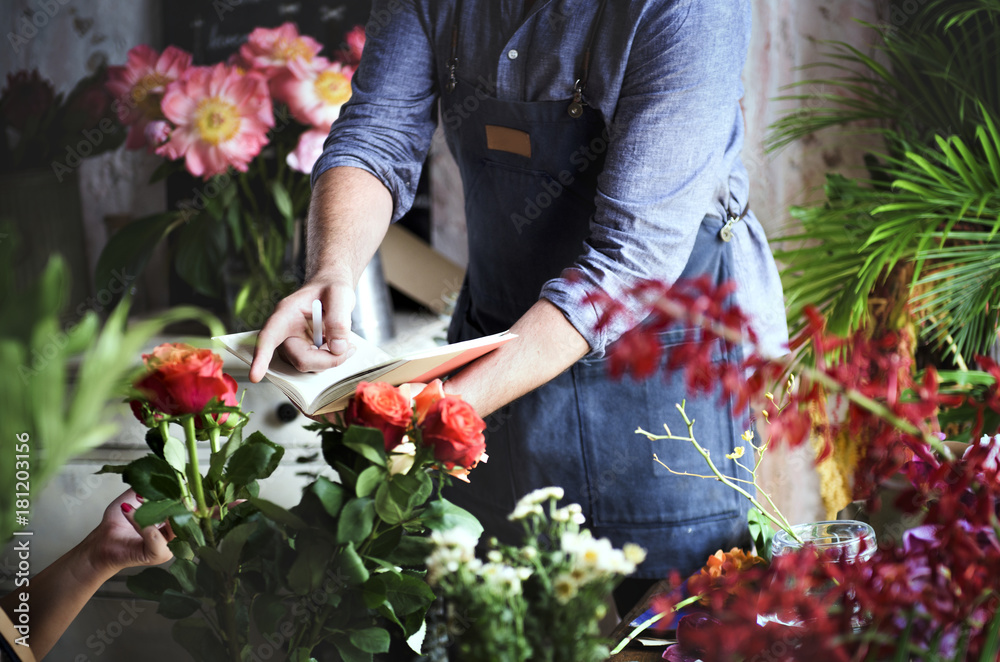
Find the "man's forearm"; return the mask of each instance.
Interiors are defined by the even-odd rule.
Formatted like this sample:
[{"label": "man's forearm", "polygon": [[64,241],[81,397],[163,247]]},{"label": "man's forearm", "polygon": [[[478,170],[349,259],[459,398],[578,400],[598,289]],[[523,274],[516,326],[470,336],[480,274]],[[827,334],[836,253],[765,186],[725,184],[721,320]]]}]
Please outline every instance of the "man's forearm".
[{"label": "man's forearm", "polygon": [[519,336],[470,365],[446,383],[446,391],[460,395],[471,404],[481,416],[485,416],[549,381],[570,367],[590,350],[587,342],[557,308],[547,300],[541,299],[510,329]]},{"label": "man's forearm", "polygon": [[393,202],[391,195],[379,179],[362,169],[350,167],[335,167],[323,173],[317,180],[311,201],[308,221],[307,256],[307,282],[314,279],[337,280],[355,286],[362,272],[379,246],[391,221]]}]

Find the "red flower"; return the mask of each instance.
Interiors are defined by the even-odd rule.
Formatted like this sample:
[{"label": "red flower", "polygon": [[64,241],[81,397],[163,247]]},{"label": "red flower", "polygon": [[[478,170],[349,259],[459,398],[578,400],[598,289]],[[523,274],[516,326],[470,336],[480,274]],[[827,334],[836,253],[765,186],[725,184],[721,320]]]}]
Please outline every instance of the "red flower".
[{"label": "red flower", "polygon": [[[222,359],[209,349],[198,349],[188,345],[167,343],[156,347],[151,354],[142,355],[148,372],[134,385],[143,395],[150,409],[168,416],[202,413],[213,402],[235,407],[238,403],[236,396],[237,385],[232,377],[222,372]],[[145,417],[140,415],[142,409],[140,400],[132,404],[133,411],[139,420],[146,424]]]},{"label": "red flower", "polygon": [[354,398],[352,397],[344,414],[344,421],[347,426],[356,425],[377,429],[383,434],[385,451],[389,451],[399,445],[412,419],[413,414],[408,400],[396,387],[384,382],[369,383],[361,381],[358,385]]},{"label": "red flower", "polygon": [[483,434],[486,424],[471,405],[456,396],[445,396],[437,401],[428,411],[422,427],[423,445],[434,447],[434,457],[449,471],[457,467],[469,470],[477,465],[485,450],[485,439]]},{"label": "red flower", "polygon": [[0,95],[0,116],[8,124],[19,131],[23,131],[30,119],[40,119],[51,107],[55,96],[54,89],[50,83],[40,77],[37,69],[30,72],[20,71],[15,74],[8,73],[7,80],[7,86]]}]

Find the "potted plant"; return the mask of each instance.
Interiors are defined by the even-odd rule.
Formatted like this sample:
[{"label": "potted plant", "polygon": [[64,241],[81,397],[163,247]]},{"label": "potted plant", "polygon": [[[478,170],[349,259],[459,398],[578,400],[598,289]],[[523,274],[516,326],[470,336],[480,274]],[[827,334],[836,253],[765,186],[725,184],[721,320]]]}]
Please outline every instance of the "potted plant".
[{"label": "potted plant", "polygon": [[[929,367],[937,368],[942,390],[964,394],[982,388],[990,379],[975,366],[976,357],[987,354],[995,344],[1000,304],[1000,274],[995,266],[1000,195],[1000,120],[996,82],[1000,69],[1000,8],[985,0],[957,3],[936,0],[926,3],[891,3],[893,24],[871,29],[881,40],[875,57],[844,44],[835,44],[827,64],[844,72],[838,77],[800,83],[838,91],[787,97],[810,102],[775,123],[769,140],[772,150],[820,129],[839,127],[883,145],[865,157],[868,177],[854,178],[828,175],[824,203],[792,209],[802,228],[777,240],[783,247],[774,254],[784,264],[783,281],[794,331],[808,324],[803,312],[813,306],[824,314],[831,332],[846,337],[861,331],[873,341],[894,344],[893,358],[881,367],[905,378]],[[821,453],[830,459],[819,466],[828,512],[835,513],[853,498],[868,498],[868,468],[856,464],[873,440],[865,429],[834,438],[822,432],[830,429],[823,409],[816,411],[813,423]],[[942,422],[949,439],[974,441],[982,427],[995,428],[995,414],[954,410]],[[792,348],[805,364],[817,365],[819,359],[808,344]],[[843,361],[843,355],[826,355],[826,361]]]}]

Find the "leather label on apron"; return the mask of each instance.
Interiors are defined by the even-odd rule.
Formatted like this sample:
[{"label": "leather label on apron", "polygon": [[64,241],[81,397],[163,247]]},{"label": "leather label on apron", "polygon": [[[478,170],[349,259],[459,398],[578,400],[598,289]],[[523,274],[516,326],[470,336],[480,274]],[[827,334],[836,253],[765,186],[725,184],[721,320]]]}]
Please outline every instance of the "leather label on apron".
[{"label": "leather label on apron", "polygon": [[526,132],[508,127],[487,124],[485,126],[488,149],[513,153],[528,158],[532,156],[530,135]]}]

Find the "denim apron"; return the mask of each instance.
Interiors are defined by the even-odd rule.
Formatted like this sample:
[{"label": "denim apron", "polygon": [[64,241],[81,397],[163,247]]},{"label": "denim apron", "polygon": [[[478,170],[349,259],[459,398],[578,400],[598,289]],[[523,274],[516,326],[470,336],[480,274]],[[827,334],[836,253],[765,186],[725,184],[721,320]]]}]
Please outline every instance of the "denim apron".
[{"label": "denim apron", "polygon": [[[486,436],[489,461],[470,474],[471,484],[452,485],[445,497],[477,515],[487,533],[509,543],[519,542],[524,529],[506,519],[519,497],[534,489],[557,484],[566,490],[564,503],[580,503],[593,535],[609,537],[616,546],[635,541],[649,552],[634,578],[663,578],[674,568],[685,574],[697,570],[714,551],[746,544],[746,504],[735,492],[714,481],[673,475],[653,460],[654,452],[676,472],[709,473],[703,459],[687,441],[651,441],[634,433],[637,427],[660,433],[666,422],[675,433],[687,432],[674,404],[686,399],[686,411],[696,422],[695,435],[717,463],[740,444],[747,417],[732,415],[732,402],[720,402],[717,395],[689,398],[681,374],[661,373],[643,381],[609,379],[605,360],[581,360],[559,376],[488,417]],[[503,101],[454,75],[454,66],[441,101],[447,106],[476,97],[477,109],[445,132],[461,171],[465,195],[470,263],[449,329],[450,343],[507,330],[538,300],[542,285],[578,259],[596,208],[597,177],[602,172],[608,132],[599,113],[583,101],[578,79],[573,100],[536,102]],[[711,216],[704,218],[682,279],[707,274],[718,284],[730,279],[731,250],[720,237],[725,221]],[[686,331],[679,329],[662,334],[666,350],[682,341]],[[724,351],[719,347],[717,361],[738,361],[739,348]]]}]

